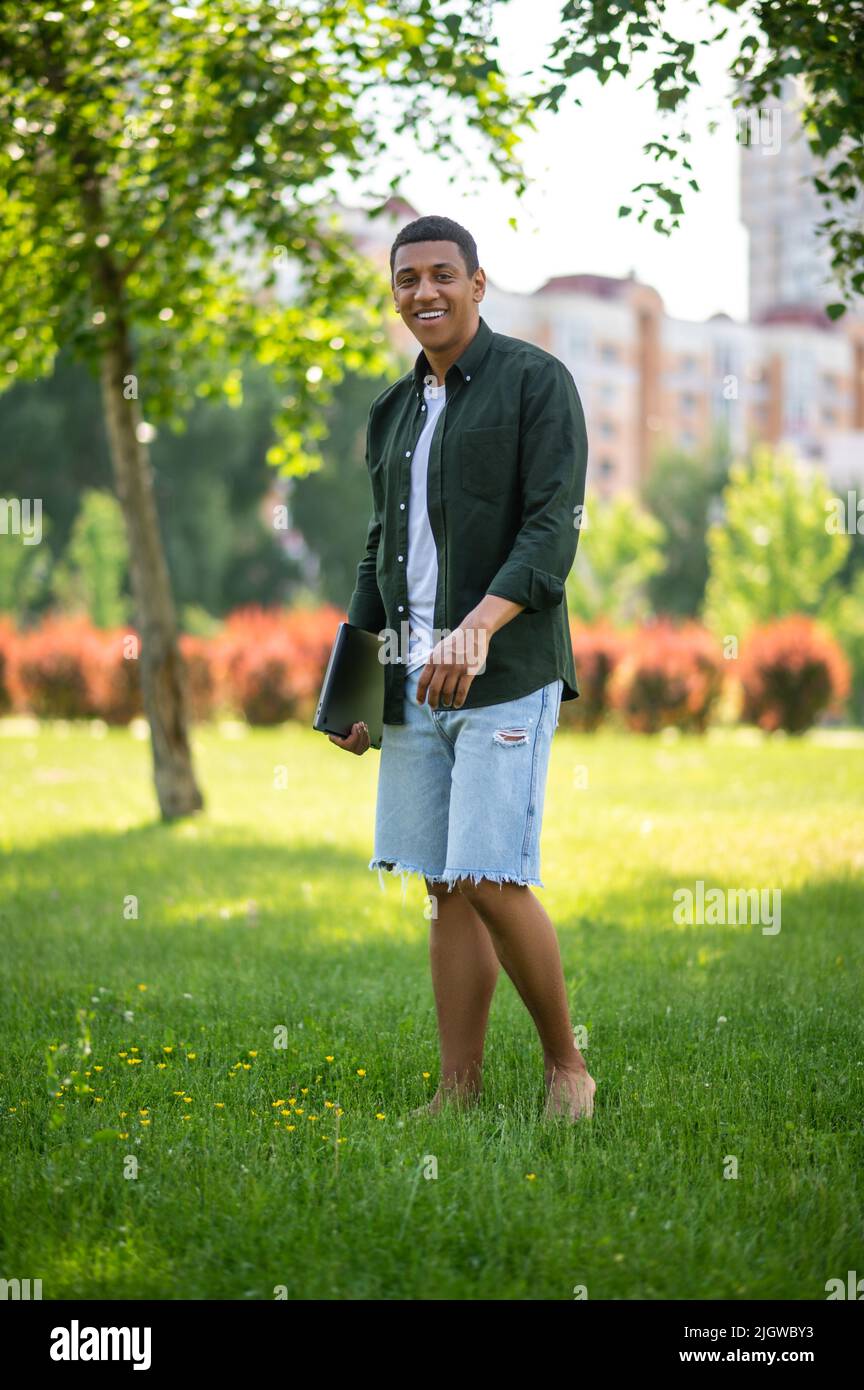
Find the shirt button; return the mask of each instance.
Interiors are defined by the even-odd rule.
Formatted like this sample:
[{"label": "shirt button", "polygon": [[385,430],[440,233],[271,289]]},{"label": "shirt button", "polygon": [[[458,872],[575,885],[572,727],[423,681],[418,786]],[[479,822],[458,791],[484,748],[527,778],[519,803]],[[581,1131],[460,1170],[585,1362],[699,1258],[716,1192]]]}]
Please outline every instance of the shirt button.
[{"label": "shirt button", "polygon": [[426,406],[425,408],[425,405],[421,407],[421,412],[425,412]]},{"label": "shirt button", "polygon": [[398,612],[400,612],[400,613],[404,611],[404,609],[403,605],[398,605]]},{"label": "shirt button", "polygon": [[410,457],[410,451],[406,451],[405,453],[405,457],[407,458]]},{"label": "shirt button", "polygon": [[400,562],[404,559],[403,555],[399,555],[398,558],[398,559]]},{"label": "shirt button", "polygon": [[400,509],[404,510],[406,505],[403,501],[401,504],[400,502]]},{"label": "shirt button", "polygon": [[466,377],[466,382],[470,382],[472,376],[468,375]]}]

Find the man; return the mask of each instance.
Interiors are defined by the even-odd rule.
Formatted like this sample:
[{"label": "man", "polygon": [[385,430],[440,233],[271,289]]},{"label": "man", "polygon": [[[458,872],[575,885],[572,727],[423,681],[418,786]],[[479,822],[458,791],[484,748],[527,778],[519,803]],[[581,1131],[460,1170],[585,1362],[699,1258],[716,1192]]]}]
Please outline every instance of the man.
[{"label": "man", "polygon": [[[413,369],[376,398],[369,412],[366,456],[374,502],[365,549],[347,614],[349,622],[393,642],[385,666],[385,704],[373,859],[368,867],[423,875],[432,904],[430,957],[441,1044],[441,1081],[433,1101],[412,1114],[437,1114],[445,1099],[466,1105],[480,1095],[486,1023],[500,967],[504,966],[535,1022],[543,1048],[547,1115],[591,1116],[595,1085],[573,1040],[557,936],[531,885],[539,885],[539,844],[549,752],[562,700],[579,697],[563,586],[576,552],[585,486],[587,441],[582,407],[572,376],[560,361],[539,347],[492,331],[478,313],[486,282],[472,235],[447,217],[419,218],[399,231],[390,253],[394,306],[422,347]],[[342,748],[361,755],[370,746],[366,726],[356,723],[347,737],[329,736]]]}]

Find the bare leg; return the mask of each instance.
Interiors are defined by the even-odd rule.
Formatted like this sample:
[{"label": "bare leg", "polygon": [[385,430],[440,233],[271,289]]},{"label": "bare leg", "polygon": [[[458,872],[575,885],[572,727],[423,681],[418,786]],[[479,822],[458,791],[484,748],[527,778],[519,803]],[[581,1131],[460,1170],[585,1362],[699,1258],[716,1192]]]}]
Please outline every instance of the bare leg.
[{"label": "bare leg", "polygon": [[444,1101],[452,1099],[466,1104],[476,1100],[482,1090],[482,1062],[488,1016],[500,968],[499,962],[488,931],[469,900],[455,888],[448,893],[446,886],[426,879],[427,889],[435,908],[430,925],[430,960],[440,1039],[441,1059],[441,1080],[433,1101],[410,1113],[416,1117],[438,1113]]},{"label": "bare leg", "polygon": [[546,1117],[561,1113],[575,1119],[593,1114],[594,1081],[588,1073],[584,1058],[575,1046],[556,932],[543,906],[527,886],[481,879],[478,883],[460,879],[460,887],[486,925],[498,957],[533,1018],[543,1047],[545,1080],[547,1088]]}]

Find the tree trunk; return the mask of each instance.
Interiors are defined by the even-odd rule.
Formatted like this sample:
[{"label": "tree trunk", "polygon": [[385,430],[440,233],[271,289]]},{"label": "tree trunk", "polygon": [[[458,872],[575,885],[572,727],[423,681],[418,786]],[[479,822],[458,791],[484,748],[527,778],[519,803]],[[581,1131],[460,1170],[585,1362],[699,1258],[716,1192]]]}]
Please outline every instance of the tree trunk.
[{"label": "tree trunk", "polygon": [[203,807],[203,799],[195,779],[188,740],[184,674],[179,651],[176,616],[159,529],[148,450],[138,437],[140,411],[137,398],[127,399],[128,383],[135,380],[131,370],[131,354],[125,325],[121,319],[101,358],[101,387],[115,484],[124,517],[130,552],[131,577],[137,627],[141,639],[140,670],[144,708],[150,727],[156,794],[164,821],[189,814]]}]

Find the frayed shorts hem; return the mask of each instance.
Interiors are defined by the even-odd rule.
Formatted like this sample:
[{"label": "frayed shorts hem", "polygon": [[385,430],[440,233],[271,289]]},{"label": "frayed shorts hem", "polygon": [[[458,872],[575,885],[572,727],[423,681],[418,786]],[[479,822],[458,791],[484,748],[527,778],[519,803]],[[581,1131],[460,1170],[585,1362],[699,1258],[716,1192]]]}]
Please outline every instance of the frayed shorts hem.
[{"label": "frayed shorts hem", "polygon": [[457,880],[470,879],[476,884],[481,878],[497,883],[500,887],[504,882],[512,882],[522,886],[545,886],[539,878],[530,878],[492,870],[445,870],[441,879],[451,887]]},{"label": "frayed shorts hem", "polygon": [[383,871],[387,870],[392,876],[400,875],[402,879],[402,895],[404,903],[408,876],[416,875],[435,883],[445,884],[450,892],[458,880],[471,879],[475,884],[482,878],[498,883],[499,887],[505,882],[513,882],[523,886],[545,887],[540,878],[528,878],[494,870],[445,870],[440,873],[433,873],[421,867],[380,857],[373,857],[368,864],[369,870],[377,869],[380,889],[385,890]]}]

